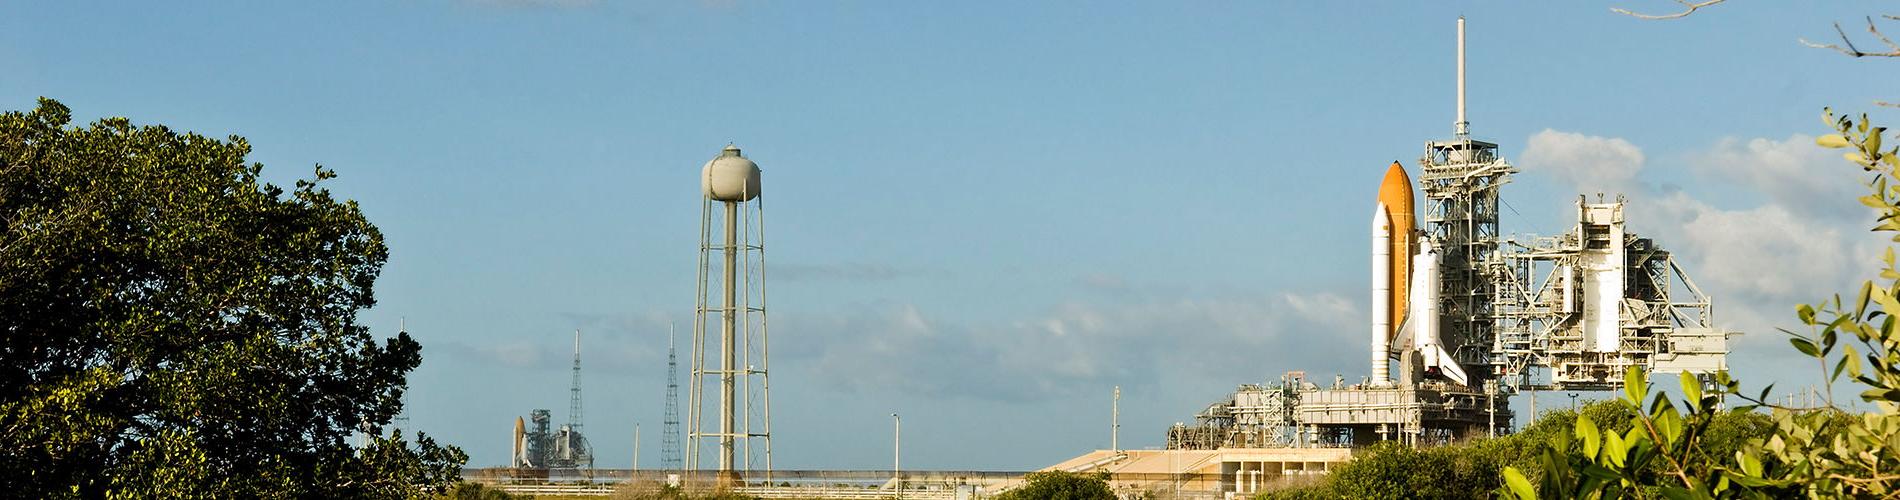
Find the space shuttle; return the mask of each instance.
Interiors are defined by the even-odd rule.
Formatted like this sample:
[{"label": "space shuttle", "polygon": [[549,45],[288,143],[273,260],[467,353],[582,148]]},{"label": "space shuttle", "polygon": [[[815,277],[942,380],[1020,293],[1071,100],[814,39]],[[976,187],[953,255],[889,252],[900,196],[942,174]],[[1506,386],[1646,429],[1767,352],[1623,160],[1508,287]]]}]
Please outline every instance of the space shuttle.
[{"label": "space shuttle", "polygon": [[511,460],[511,467],[519,468],[526,467],[534,467],[538,465],[532,463],[528,454],[528,449],[525,430],[525,422],[521,417],[517,417],[512,437]]},{"label": "space shuttle", "polygon": [[1430,238],[1419,235],[1415,214],[1412,184],[1401,163],[1392,162],[1381,184],[1372,222],[1372,318],[1371,351],[1372,385],[1391,386],[1390,362],[1396,354],[1403,360],[1414,355],[1427,376],[1436,376],[1461,385],[1468,385],[1468,377],[1441,341],[1439,334],[1439,255]]},{"label": "space shuttle", "polygon": [[[1412,182],[1402,165],[1395,161],[1387,169],[1375,204],[1372,225],[1372,286],[1371,385],[1378,387],[1391,386],[1390,361],[1395,355],[1402,360],[1401,366],[1417,365],[1427,377],[1435,377],[1461,385],[1469,385],[1469,379],[1458,362],[1444,346],[1440,337],[1440,253],[1429,237],[1422,236],[1415,215]],[[1462,137],[1469,134],[1465,111],[1465,20],[1458,19],[1457,40],[1457,117],[1453,133]],[[1411,379],[1408,372],[1401,380]]]}]

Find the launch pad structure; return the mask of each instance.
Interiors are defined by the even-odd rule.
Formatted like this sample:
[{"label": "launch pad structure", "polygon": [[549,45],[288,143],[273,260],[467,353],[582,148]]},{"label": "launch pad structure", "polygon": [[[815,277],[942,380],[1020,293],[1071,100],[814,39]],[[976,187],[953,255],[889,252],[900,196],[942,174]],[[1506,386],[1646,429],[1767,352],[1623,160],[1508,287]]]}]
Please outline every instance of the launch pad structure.
[{"label": "launch pad structure", "polygon": [[581,431],[582,421],[580,332],[576,330],[574,337],[574,356],[571,370],[570,403],[567,423],[556,428],[552,426],[551,412],[546,409],[533,409],[526,420],[517,417],[512,435],[510,468],[516,476],[537,476],[545,478],[551,470],[592,471],[594,467],[594,450],[586,437]]},{"label": "launch pad structure", "polygon": [[[1168,429],[1168,450],[1336,449],[1365,447],[1385,440],[1421,447],[1510,432],[1515,417],[1508,402],[1518,392],[1540,390],[1598,391],[1620,389],[1625,369],[1636,366],[1653,373],[1688,372],[1704,378],[1726,367],[1728,331],[1714,324],[1711,300],[1661,244],[1625,229],[1624,199],[1576,200],[1576,224],[1564,234],[1546,237],[1504,237],[1500,225],[1500,190],[1518,170],[1501,155],[1497,144],[1471,138],[1465,114],[1464,19],[1458,19],[1457,115],[1452,139],[1427,142],[1417,165],[1423,225],[1413,221],[1412,182],[1402,164],[1392,164],[1382,185],[1373,220],[1372,336],[1369,377],[1354,385],[1338,379],[1324,388],[1306,379],[1304,372],[1290,371],[1274,382],[1240,385],[1230,396],[1199,411],[1192,424],[1179,423]],[[1247,470],[1261,465],[1227,464],[1220,469]]]}]

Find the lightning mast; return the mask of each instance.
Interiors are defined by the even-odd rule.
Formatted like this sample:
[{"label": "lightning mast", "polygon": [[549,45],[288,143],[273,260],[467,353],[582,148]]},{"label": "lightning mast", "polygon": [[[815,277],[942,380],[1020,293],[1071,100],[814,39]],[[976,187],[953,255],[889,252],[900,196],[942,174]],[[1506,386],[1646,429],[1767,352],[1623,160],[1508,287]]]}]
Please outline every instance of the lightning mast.
[{"label": "lightning mast", "polygon": [[580,330],[576,330],[574,337],[574,354],[572,366],[572,378],[570,392],[570,407],[568,417],[569,421],[567,427],[573,432],[579,433],[581,426],[583,406],[581,388]]},{"label": "lightning mast", "polygon": [[669,325],[669,339],[666,398],[662,442],[662,468],[670,470],[678,470],[682,467],[681,446],[679,434],[678,389],[677,377],[678,373],[675,338],[672,325]]}]

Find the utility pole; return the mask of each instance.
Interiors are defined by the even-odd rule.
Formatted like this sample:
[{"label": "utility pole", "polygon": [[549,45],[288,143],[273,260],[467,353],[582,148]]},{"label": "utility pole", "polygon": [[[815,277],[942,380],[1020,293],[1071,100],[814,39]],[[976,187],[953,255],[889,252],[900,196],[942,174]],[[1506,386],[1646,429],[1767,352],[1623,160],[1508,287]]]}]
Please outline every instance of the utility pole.
[{"label": "utility pole", "polygon": [[1528,390],[1529,396],[1529,410],[1530,416],[1526,423],[1535,422],[1537,417],[1537,412],[1536,408],[1537,396],[1536,390],[1534,387]]},{"label": "utility pole", "polygon": [[640,469],[639,463],[640,441],[640,424],[637,422],[635,423],[634,436],[633,461],[632,470],[637,471]]},{"label": "utility pole", "polygon": [[901,419],[898,413],[891,413],[894,424],[893,457],[893,483],[897,493],[897,497],[902,499],[903,487],[901,480]]},{"label": "utility pole", "polygon": [[1119,428],[1119,400],[1121,396],[1121,392],[1119,386],[1114,386],[1114,393],[1111,424],[1112,428],[1111,435],[1111,451],[1116,452],[1120,451],[1118,442]]}]

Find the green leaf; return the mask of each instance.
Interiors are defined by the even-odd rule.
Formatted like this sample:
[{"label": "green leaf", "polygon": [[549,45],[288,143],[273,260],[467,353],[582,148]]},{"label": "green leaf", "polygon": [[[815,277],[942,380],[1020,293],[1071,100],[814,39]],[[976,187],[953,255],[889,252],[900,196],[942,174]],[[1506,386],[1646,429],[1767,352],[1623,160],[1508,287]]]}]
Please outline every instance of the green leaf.
[{"label": "green leaf", "polygon": [[1818,348],[1810,341],[1804,338],[1799,337],[1795,337],[1790,339],[1791,344],[1798,350],[1811,357],[1820,358],[1821,354]]},{"label": "green leaf", "polygon": [[1771,485],[1771,482],[1757,477],[1730,474],[1734,481],[1748,487],[1757,488]]},{"label": "green leaf", "polygon": [[1862,370],[1858,352],[1850,345],[1844,345],[1843,359],[1840,365],[1844,367],[1850,376],[1857,378],[1861,376]]},{"label": "green leaf", "polygon": [[1619,468],[1624,466],[1627,453],[1627,445],[1621,436],[1614,432],[1606,433],[1606,444],[1603,452],[1607,462]]},{"label": "green leaf", "polygon": [[[1594,463],[1583,465],[1580,471],[1584,476],[1596,479],[1604,483],[1619,482],[1621,478],[1619,474],[1615,471]],[[1591,490],[1596,488],[1585,488],[1585,490]]]},{"label": "green leaf", "polygon": [[1683,420],[1672,407],[1664,411],[1660,412],[1655,420],[1656,429],[1663,439],[1665,443],[1658,443],[1666,446],[1676,442],[1681,437],[1683,429]]},{"label": "green leaf", "polygon": [[1589,417],[1579,414],[1575,421],[1575,432],[1577,437],[1581,442],[1585,456],[1593,460],[1597,459],[1601,439],[1599,430]]},{"label": "green leaf", "polygon": [[1831,353],[1838,340],[1837,328],[1841,323],[1836,322],[1831,324],[1821,332],[1821,351],[1823,355]]},{"label": "green leaf", "polygon": [[1880,401],[1900,401],[1900,390],[1879,388],[1864,390],[1861,394],[1862,399],[1869,402]]},{"label": "green leaf", "polygon": [[1505,478],[1506,485],[1513,494],[1520,500],[1537,500],[1538,497],[1534,488],[1528,479],[1515,467],[1507,466],[1503,471]]},{"label": "green leaf", "polygon": [[1854,317],[1859,318],[1865,316],[1866,307],[1871,297],[1873,282],[1869,281],[1863,281],[1861,288],[1857,294],[1858,300]]},{"label": "green leaf", "polygon": [[1821,147],[1830,148],[1844,148],[1851,145],[1846,138],[1839,134],[1828,134],[1816,138],[1815,143]]},{"label": "green leaf", "polygon": [[1680,382],[1686,398],[1691,408],[1698,408],[1702,398],[1701,381],[1689,372],[1685,371],[1680,374]]},{"label": "green leaf", "polygon": [[1631,366],[1626,369],[1624,380],[1625,384],[1625,394],[1630,403],[1640,406],[1644,397],[1648,393],[1644,373],[1640,367],[1635,366]]},{"label": "green leaf", "polygon": [[1747,476],[1759,478],[1763,473],[1763,467],[1761,461],[1752,453],[1747,453],[1743,451],[1737,451],[1736,456],[1742,470]]}]

